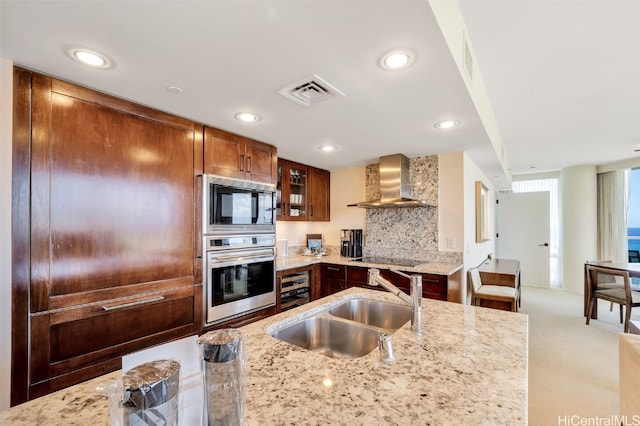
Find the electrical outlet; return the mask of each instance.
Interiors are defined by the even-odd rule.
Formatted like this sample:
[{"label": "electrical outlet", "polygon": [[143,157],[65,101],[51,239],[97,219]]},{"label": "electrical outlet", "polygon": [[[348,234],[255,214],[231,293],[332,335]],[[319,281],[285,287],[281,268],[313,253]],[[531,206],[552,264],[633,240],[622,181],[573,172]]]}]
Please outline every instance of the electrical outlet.
[{"label": "electrical outlet", "polygon": [[450,249],[455,249],[455,237],[447,237],[447,248]]}]

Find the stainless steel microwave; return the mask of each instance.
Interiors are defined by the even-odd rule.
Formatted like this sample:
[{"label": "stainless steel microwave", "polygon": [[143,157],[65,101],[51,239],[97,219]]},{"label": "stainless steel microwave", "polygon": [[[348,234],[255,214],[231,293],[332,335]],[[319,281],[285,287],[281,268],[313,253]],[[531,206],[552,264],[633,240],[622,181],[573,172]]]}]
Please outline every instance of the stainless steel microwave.
[{"label": "stainless steel microwave", "polygon": [[204,174],[202,199],[203,205],[203,234],[213,234],[247,232],[253,233],[270,232],[275,232],[275,201],[276,187],[273,185]]}]

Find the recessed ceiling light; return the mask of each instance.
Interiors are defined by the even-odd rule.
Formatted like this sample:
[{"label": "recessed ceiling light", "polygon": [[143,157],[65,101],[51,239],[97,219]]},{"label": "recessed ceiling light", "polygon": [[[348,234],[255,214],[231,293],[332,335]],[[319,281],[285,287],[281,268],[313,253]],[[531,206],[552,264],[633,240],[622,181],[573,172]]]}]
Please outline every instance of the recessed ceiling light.
[{"label": "recessed ceiling light", "polygon": [[433,126],[439,129],[449,129],[455,127],[459,124],[459,122],[455,120],[445,120],[437,123]]},{"label": "recessed ceiling light", "polygon": [[332,152],[336,150],[337,149],[336,146],[328,144],[327,144],[320,146],[318,149],[322,151],[323,152]]},{"label": "recessed ceiling light", "polygon": [[399,70],[404,69],[408,67],[414,62],[415,58],[415,54],[411,50],[405,49],[398,49],[389,52],[383,55],[380,60],[380,64],[384,69],[391,70]]},{"label": "recessed ceiling light", "polygon": [[261,120],[261,119],[260,115],[250,112],[240,112],[235,115],[236,119],[243,122],[248,123],[256,122]]},{"label": "recessed ceiling light", "polygon": [[85,65],[90,66],[94,68],[106,69],[111,66],[111,62],[106,56],[91,50],[82,48],[73,48],[67,53],[75,60]]},{"label": "recessed ceiling light", "polygon": [[173,94],[179,94],[183,93],[183,89],[179,88],[181,87],[173,86],[168,86],[166,90]]}]

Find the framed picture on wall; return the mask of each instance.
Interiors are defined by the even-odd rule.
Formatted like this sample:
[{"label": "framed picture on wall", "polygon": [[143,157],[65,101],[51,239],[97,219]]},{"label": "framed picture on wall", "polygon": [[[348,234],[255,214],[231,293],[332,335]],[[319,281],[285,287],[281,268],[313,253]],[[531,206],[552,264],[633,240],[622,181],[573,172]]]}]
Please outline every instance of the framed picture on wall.
[{"label": "framed picture on wall", "polygon": [[483,242],[489,240],[489,189],[480,181],[476,181],[476,242]]}]

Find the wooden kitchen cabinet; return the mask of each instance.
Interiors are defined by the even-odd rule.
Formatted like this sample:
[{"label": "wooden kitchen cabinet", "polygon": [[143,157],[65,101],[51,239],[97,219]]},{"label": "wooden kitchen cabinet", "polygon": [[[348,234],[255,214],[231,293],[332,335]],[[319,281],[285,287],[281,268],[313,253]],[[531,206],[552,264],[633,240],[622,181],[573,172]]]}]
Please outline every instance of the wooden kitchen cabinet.
[{"label": "wooden kitchen cabinet", "polygon": [[313,167],[308,167],[308,179],[309,181],[308,196],[309,221],[330,221],[330,172]]},{"label": "wooden kitchen cabinet", "polygon": [[277,177],[276,214],[277,220],[294,221],[308,221],[307,197],[308,193],[308,166],[279,158],[277,166]]},{"label": "wooden kitchen cabinet", "polygon": [[198,332],[202,326],[199,220],[197,175],[202,173],[202,126],[193,122],[16,67],[14,95],[14,177],[17,196],[13,216],[21,218],[14,240],[14,267],[17,279],[13,284],[14,298],[12,360],[16,373],[12,382],[12,405],[31,399],[119,368],[122,355]]},{"label": "wooden kitchen cabinet", "polygon": [[271,184],[276,184],[277,150],[274,146],[215,128],[204,126],[204,173]]},{"label": "wooden kitchen cabinet", "polygon": [[343,290],[347,288],[347,279],[346,274],[347,268],[345,265],[333,264],[322,264],[322,278],[321,293],[323,298],[327,296]]},{"label": "wooden kitchen cabinet", "polygon": [[[418,273],[410,271],[402,271],[408,275],[417,274],[422,277],[422,297],[427,298],[447,301],[448,289],[448,276],[442,275],[423,273]],[[371,289],[387,291],[381,286],[368,286],[368,267],[348,266],[346,269],[345,284],[336,291],[355,286]],[[408,294],[410,293],[410,280],[407,278],[395,273],[388,269],[380,269],[380,275]],[[328,292],[339,287],[337,286],[328,286]]]},{"label": "wooden kitchen cabinet", "polygon": [[[410,271],[401,271],[408,275],[416,274],[422,276],[422,297],[427,298],[447,301],[448,289],[448,277],[445,275],[441,275],[425,273],[418,273]],[[389,281],[408,294],[410,293],[410,282],[409,278],[404,277],[389,270],[381,270],[381,276]]]},{"label": "wooden kitchen cabinet", "polygon": [[233,318],[203,329],[203,333],[213,330],[219,329],[230,328],[238,328],[269,317],[274,315],[279,312],[277,312],[276,306],[273,306],[263,309]]},{"label": "wooden kitchen cabinet", "polygon": [[121,356],[148,347],[194,333],[194,286],[187,286],[177,290],[160,292],[134,297],[110,300],[66,309],[48,311],[32,318],[32,335],[39,336],[33,343],[31,354],[31,382],[28,399],[35,398],[94,376],[93,371],[97,370],[99,374],[121,368]]},{"label": "wooden kitchen cabinet", "polygon": [[371,289],[379,290],[382,288],[378,286],[368,286],[368,267],[347,266],[347,283],[348,287],[359,287]]},{"label": "wooden kitchen cabinet", "polygon": [[328,171],[283,159],[279,159],[277,171],[277,220],[292,221],[330,221],[330,175]]}]

